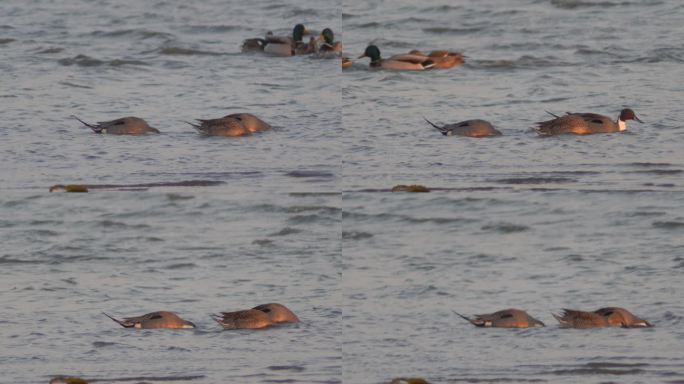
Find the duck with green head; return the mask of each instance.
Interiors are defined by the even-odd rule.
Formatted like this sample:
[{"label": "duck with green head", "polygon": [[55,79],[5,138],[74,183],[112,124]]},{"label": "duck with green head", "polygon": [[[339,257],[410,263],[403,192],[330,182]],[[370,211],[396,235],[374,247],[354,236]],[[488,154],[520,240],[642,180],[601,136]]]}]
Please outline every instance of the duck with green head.
[{"label": "duck with green head", "polygon": [[365,50],[363,55],[359,56],[359,58],[367,57],[371,58],[370,67],[375,68],[390,69],[388,70],[420,71],[432,68],[435,64],[431,58],[417,55],[400,55],[391,57],[388,59],[382,59],[379,48],[374,45],[369,45]]},{"label": "duck with green head", "polygon": [[262,51],[269,54],[277,56],[294,56],[298,47],[307,45],[303,41],[303,37],[307,32],[305,28],[302,24],[297,24],[293,29],[292,37],[284,36],[276,36],[270,31],[266,34],[265,38],[256,38],[248,39],[243,42],[242,49],[243,52],[256,51]]},{"label": "duck with green head", "polygon": [[320,38],[323,42],[319,49],[319,52],[324,53],[333,53],[337,54],[342,52],[343,46],[340,41],[334,41],[334,35],[333,31],[329,28],[325,28],[321,33]]}]

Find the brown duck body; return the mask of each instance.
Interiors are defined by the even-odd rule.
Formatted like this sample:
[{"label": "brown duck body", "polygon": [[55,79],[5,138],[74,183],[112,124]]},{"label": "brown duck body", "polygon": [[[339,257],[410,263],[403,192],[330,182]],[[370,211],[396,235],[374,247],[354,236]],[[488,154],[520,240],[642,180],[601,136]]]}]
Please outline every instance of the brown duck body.
[{"label": "brown duck body", "polygon": [[256,329],[263,328],[282,323],[294,323],[299,322],[298,317],[292,311],[282,304],[274,303],[270,303],[257,306],[251,309],[231,312],[220,312],[222,313],[211,317],[226,329]]},{"label": "brown duck body", "polygon": [[560,315],[552,314],[559,322],[561,326],[575,328],[618,327],[632,328],[649,327],[653,326],[649,322],[634,315],[626,309],[617,307],[605,307],[592,312],[564,309]]},{"label": "brown duck body", "polygon": [[268,315],[270,320],[274,323],[294,323],[299,322],[298,318],[290,309],[283,305],[278,303],[269,303],[256,306],[252,309],[261,311]]},{"label": "brown duck body", "polygon": [[433,69],[449,69],[462,64],[465,62],[462,53],[441,50],[433,51],[426,55],[422,52],[418,50],[413,50],[409,52],[409,55],[416,55],[423,56],[430,59],[434,62]]},{"label": "brown duck body", "polygon": [[452,136],[454,135],[472,137],[478,138],[481,137],[502,136],[501,132],[494,128],[492,124],[485,120],[477,119],[467,120],[452,124],[445,125],[441,127],[426,119],[425,119],[429,124],[441,132],[444,136]]},{"label": "brown duck body", "polygon": [[104,314],[108,317],[122,326],[126,328],[153,329],[169,328],[170,329],[180,329],[195,328],[194,324],[181,318],[173,312],[165,311],[157,311],[140,316],[124,318],[122,320],[118,320],[105,313]]},{"label": "brown duck body", "polygon": [[126,117],[94,124],[87,123],[76,116],[71,116],[90,128],[96,133],[112,134],[119,135],[136,135],[152,133],[160,133],[160,131],[148,125],[146,121],[137,117]]},{"label": "brown duck body", "polygon": [[468,321],[472,324],[479,327],[519,328],[539,327],[543,327],[544,323],[532,317],[522,310],[511,308],[488,314],[475,315],[472,319],[459,314],[458,315]]},{"label": "brown duck body", "polygon": [[233,137],[250,135],[250,134],[271,129],[270,125],[252,114],[246,113],[228,114],[222,118],[212,119],[198,119],[199,124],[188,123],[201,133],[211,136],[229,136]]},{"label": "brown duck body", "polygon": [[273,324],[268,314],[262,311],[254,309],[247,310],[243,310],[231,312],[221,312],[220,316],[212,316],[213,319],[226,329],[258,329],[267,327]]},{"label": "brown duck body", "polygon": [[633,110],[628,108],[622,110],[616,121],[606,116],[593,113],[575,113],[567,112],[567,114],[562,116],[557,116],[552,114],[556,118],[537,123],[537,132],[541,135],[547,136],[565,134],[574,134],[581,135],[618,132],[626,130],[626,120],[633,120],[642,122],[635,114]]}]

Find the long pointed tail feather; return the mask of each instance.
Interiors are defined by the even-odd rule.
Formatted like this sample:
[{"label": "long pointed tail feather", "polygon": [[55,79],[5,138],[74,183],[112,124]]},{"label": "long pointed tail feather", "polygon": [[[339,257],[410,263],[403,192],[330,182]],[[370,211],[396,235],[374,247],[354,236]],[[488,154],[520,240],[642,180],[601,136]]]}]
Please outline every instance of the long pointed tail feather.
[{"label": "long pointed tail feather", "polygon": [[443,128],[438,126],[423,116],[424,120],[433,127],[441,132],[443,135],[447,135],[447,130],[443,129]]},{"label": "long pointed tail feather", "polygon": [[103,128],[97,125],[91,124],[90,124],[86,122],[74,115],[69,116],[77,120],[86,126],[90,128],[95,132],[97,133],[101,133],[102,129]]},{"label": "long pointed tail feather", "polygon": [[131,324],[127,325],[127,324],[111,316],[104,312],[102,312],[103,314],[120,325],[125,328],[130,328],[134,326],[135,325]]}]

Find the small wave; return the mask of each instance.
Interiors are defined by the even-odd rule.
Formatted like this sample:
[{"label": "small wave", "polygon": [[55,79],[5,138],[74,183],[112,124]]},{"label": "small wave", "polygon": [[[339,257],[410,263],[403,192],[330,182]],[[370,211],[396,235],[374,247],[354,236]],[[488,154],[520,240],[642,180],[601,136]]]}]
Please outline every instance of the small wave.
[{"label": "small wave", "polygon": [[166,196],[169,201],[181,201],[194,199],[194,196],[181,195],[179,194],[174,193],[170,193],[166,195]]},{"label": "small wave", "polygon": [[529,69],[544,68],[560,66],[569,66],[570,64],[552,56],[541,58],[529,55],[525,55],[513,60],[509,59],[489,60],[479,60],[470,62],[471,66],[476,69],[488,69],[492,70],[501,69],[514,69],[518,68],[525,69]]},{"label": "small wave", "polygon": [[519,225],[511,223],[498,223],[494,224],[489,224],[481,227],[482,230],[489,231],[493,231],[501,233],[513,233],[526,231],[530,229],[530,227],[523,225]]},{"label": "small wave", "polygon": [[625,171],[621,173],[630,174],[643,174],[664,175],[675,175],[679,174],[684,173],[684,170],[678,169],[650,169],[646,170],[643,170]]},{"label": "small wave", "polygon": [[348,231],[343,231],[342,234],[342,238],[346,240],[361,240],[370,238],[374,236],[373,234],[365,232],[352,231],[346,232]]},{"label": "small wave", "polygon": [[257,245],[262,247],[273,246],[274,244],[273,240],[267,239],[259,239],[252,241],[253,246],[254,245]]},{"label": "small wave", "polygon": [[198,266],[194,263],[178,263],[176,264],[172,264],[165,267],[165,269],[171,270],[184,269],[188,269],[195,268]]},{"label": "small wave", "polygon": [[271,236],[286,236],[294,234],[297,234],[302,232],[302,230],[294,228],[289,227],[285,227],[279,231],[271,234]]},{"label": "small wave", "polygon": [[0,264],[37,264],[42,263],[41,261],[33,260],[15,259],[5,256],[1,257],[0,258]]},{"label": "small wave", "polygon": [[563,177],[525,177],[523,178],[508,178],[493,180],[495,182],[503,184],[537,184],[560,183],[572,183],[578,181],[575,179]]},{"label": "small wave", "polygon": [[0,39],[0,45],[11,43],[17,40],[10,38],[3,38],[5,39]]},{"label": "small wave", "polygon": [[93,31],[90,35],[97,37],[114,37],[129,36],[136,37],[142,40],[147,39],[154,38],[169,39],[174,38],[172,34],[164,32],[153,31],[144,29],[124,29],[126,30],[103,31],[99,30]]},{"label": "small wave", "polygon": [[50,54],[62,52],[65,49],[58,47],[49,47],[51,48],[46,48],[36,51],[36,53],[41,54]]},{"label": "small wave", "polygon": [[200,50],[187,48],[177,47],[164,47],[156,51],[163,55],[195,55],[216,56],[223,55],[225,54],[220,52],[206,51]]},{"label": "small wave", "polygon": [[333,173],[321,171],[314,171],[300,170],[294,171],[286,172],[285,175],[290,177],[299,178],[332,178],[336,176]]},{"label": "small wave", "polygon": [[484,29],[480,27],[462,28],[438,27],[429,27],[427,28],[423,28],[423,31],[427,33],[438,34],[461,35],[481,32]]},{"label": "small wave", "polygon": [[92,89],[92,87],[83,85],[80,85],[64,81],[62,82],[58,82],[58,84],[66,86],[75,88],[88,89]]},{"label": "small wave", "polygon": [[622,2],[600,1],[595,1],[573,0],[552,0],[551,3],[555,7],[563,9],[573,9],[587,7],[603,7],[603,8],[619,6],[624,5],[630,5],[630,2]]},{"label": "small wave", "polygon": [[133,189],[160,187],[199,187],[214,186],[224,184],[224,181],[210,180],[184,180],[186,181],[166,182],[143,183],[137,184],[88,184],[84,185],[89,189],[128,189],[135,188]]},{"label": "small wave", "polygon": [[112,342],[97,341],[92,343],[92,345],[96,348],[103,348],[115,346],[119,345],[118,343]]},{"label": "small wave", "polygon": [[59,64],[67,66],[76,65],[85,67],[106,66],[111,66],[115,67],[127,65],[148,65],[145,62],[137,60],[127,60],[117,59],[106,61],[101,60],[84,55],[80,54],[72,58],[67,58],[59,59],[58,62]]},{"label": "small wave", "polygon": [[664,229],[669,230],[684,229],[684,222],[680,221],[657,221],[652,223],[652,226],[656,228]]},{"label": "small wave", "polygon": [[591,362],[586,364],[575,367],[571,367],[547,372],[547,374],[558,375],[596,375],[600,374],[605,375],[630,375],[646,373],[647,371],[641,368],[649,367],[649,364],[641,363],[632,363],[634,364],[625,363]]},{"label": "small wave", "polygon": [[234,31],[243,29],[242,27],[235,25],[229,25],[222,24],[218,25],[189,25],[185,27],[189,32],[202,33],[221,33]]},{"label": "small wave", "polygon": [[302,372],[306,370],[306,368],[305,367],[297,365],[282,365],[278,366],[274,365],[275,366],[268,366],[267,369],[275,371],[283,371]]}]

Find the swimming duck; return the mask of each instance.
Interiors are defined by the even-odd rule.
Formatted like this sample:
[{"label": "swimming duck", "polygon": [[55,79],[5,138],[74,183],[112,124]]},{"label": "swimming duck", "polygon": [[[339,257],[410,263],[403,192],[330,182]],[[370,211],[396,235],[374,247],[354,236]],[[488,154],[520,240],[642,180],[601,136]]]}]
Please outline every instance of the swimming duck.
[{"label": "swimming duck", "polygon": [[342,42],[337,41],[336,43],[334,40],[334,35],[333,31],[329,28],[325,28],[321,33],[320,38],[324,41],[319,48],[319,52],[324,53],[341,53],[343,48]]},{"label": "swimming duck", "polygon": [[292,37],[284,36],[275,36],[270,30],[263,39],[257,38],[248,39],[243,42],[242,49],[243,52],[254,51],[262,51],[269,54],[279,56],[291,56],[295,55],[297,47],[304,44],[302,40],[306,30],[302,24],[297,24],[293,30]]},{"label": "swimming duck", "polygon": [[230,114],[220,118],[214,119],[197,119],[198,124],[187,122],[201,133],[212,136],[232,136],[232,137],[249,135],[252,133],[271,129],[270,125],[252,114],[246,113],[238,113],[236,114]]},{"label": "swimming duck", "polygon": [[562,327],[581,328],[610,327],[636,328],[653,326],[649,322],[634,315],[626,309],[617,307],[605,307],[592,312],[588,312],[568,309],[564,309],[560,315],[552,314],[559,322]]},{"label": "swimming duck", "polygon": [[342,57],[341,59],[342,65],[342,69],[347,69],[352,67],[353,63],[353,61],[347,57]]},{"label": "swimming duck", "polygon": [[489,314],[475,315],[474,318],[469,318],[460,314],[456,313],[459,316],[468,321],[472,324],[479,327],[519,328],[538,327],[545,327],[544,323],[532,317],[522,310],[511,308]]},{"label": "swimming duck", "polygon": [[537,132],[541,135],[545,136],[563,134],[575,134],[582,135],[589,134],[618,132],[626,130],[626,120],[634,120],[643,123],[635,114],[632,109],[626,108],[621,111],[616,121],[606,116],[592,113],[575,113],[567,112],[565,116],[560,116],[550,113],[554,119],[537,123]]},{"label": "swimming duck", "polygon": [[369,45],[364,52],[359,58],[368,57],[371,59],[370,66],[374,68],[380,68],[392,70],[414,70],[419,71],[432,68],[435,64],[433,60],[425,56],[413,55],[398,55],[398,57],[393,56],[388,59],[382,59],[379,48],[374,45]]},{"label": "swimming duck", "polygon": [[72,114],[72,117],[90,128],[96,133],[101,133],[121,135],[135,135],[153,133],[160,133],[160,131],[148,125],[146,121],[140,118],[134,117],[125,117],[110,121],[100,122],[96,124],[90,124],[85,122]]},{"label": "swimming duck", "polygon": [[485,120],[477,119],[467,120],[452,124],[445,125],[441,127],[424,118],[429,124],[441,132],[444,136],[450,136],[457,135],[471,137],[484,137],[499,136],[503,134],[493,127],[492,124]]},{"label": "swimming duck", "polygon": [[448,69],[453,67],[464,63],[464,59],[461,53],[442,50],[431,51],[428,55],[424,54],[422,51],[416,50],[409,51],[409,55],[413,55],[424,56],[432,60],[435,64],[433,68],[436,69]]},{"label": "swimming duck", "polygon": [[255,309],[250,309],[248,310],[243,310],[231,312],[222,312],[218,315],[213,315],[210,317],[226,329],[255,329],[264,328],[272,325],[273,323],[269,315],[263,311]]},{"label": "swimming duck", "polygon": [[258,305],[252,309],[256,310],[261,311],[267,315],[272,323],[294,323],[299,322],[298,318],[290,309],[283,305],[278,303],[269,303],[267,304]]},{"label": "swimming duck", "polygon": [[118,320],[104,312],[103,314],[122,326],[126,328],[155,329],[165,328],[172,329],[186,329],[195,328],[195,324],[192,323],[181,318],[173,312],[163,311],[158,311],[135,317],[124,318],[123,320]]}]

